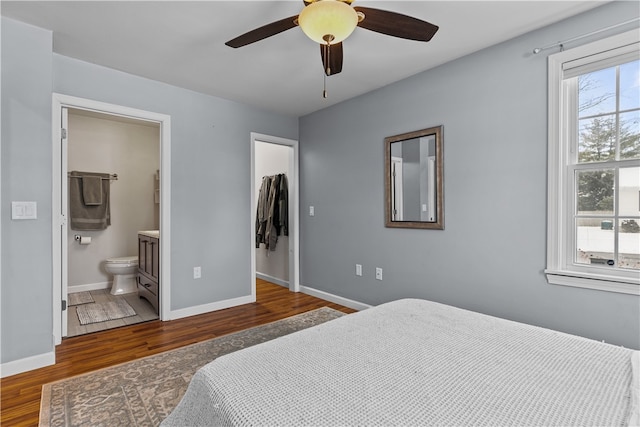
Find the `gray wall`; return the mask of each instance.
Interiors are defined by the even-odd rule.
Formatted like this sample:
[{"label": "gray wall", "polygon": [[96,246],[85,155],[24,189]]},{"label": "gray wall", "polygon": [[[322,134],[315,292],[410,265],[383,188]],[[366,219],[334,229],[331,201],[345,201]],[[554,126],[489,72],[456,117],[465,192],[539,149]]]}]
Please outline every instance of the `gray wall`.
[{"label": "gray wall", "polygon": [[[172,286],[171,305],[173,310],[249,295],[252,281],[250,269],[251,238],[250,233],[250,131],[288,138],[297,138],[297,119],[269,113],[237,103],[197,93],[90,64],[55,54],[53,58],[55,92],[171,115],[171,178],[171,226]],[[192,280],[193,266],[202,266],[202,279]]]},{"label": "gray wall", "polygon": [[[51,216],[52,138],[51,118],[52,34],[47,31],[3,18],[1,24],[1,59],[2,63],[1,86],[2,95],[1,140],[1,218],[2,234],[1,263],[2,267],[0,288],[1,296],[1,362],[50,352],[53,348],[52,319],[52,270],[51,266],[52,248]],[[37,220],[11,220],[11,201],[37,201]]]},{"label": "gray wall", "polygon": [[[551,285],[547,283],[543,272],[546,262],[547,132],[547,52],[534,56],[531,49],[628,20],[639,13],[636,2],[616,2],[550,27],[479,52],[300,119],[301,173],[301,212],[308,212],[308,205],[315,205],[315,217],[301,216],[301,284],[368,304],[376,304],[404,297],[419,297],[635,348],[640,348],[640,309],[638,296]],[[383,138],[389,136],[444,124],[445,231],[384,228]],[[364,265],[363,277],[354,276],[355,263]],[[383,281],[375,281],[375,267],[383,267]]]},{"label": "gray wall", "polygon": [[[278,115],[233,102],[205,95],[54,54],[53,58],[54,84],[53,90],[59,93],[171,115],[171,266],[172,282],[171,309],[175,310],[248,295],[252,281],[250,267],[251,236],[250,231],[250,132],[257,132],[287,138],[297,138],[297,118]],[[192,274],[194,266],[202,266],[202,279],[194,280]]]},{"label": "gray wall", "polygon": [[[250,263],[252,248],[250,230],[250,131],[297,140],[298,131],[297,118],[274,114],[233,102],[182,89],[51,53],[51,33],[2,17],[2,351],[2,363],[53,351],[51,247],[51,182],[52,166],[51,115],[52,91],[64,94],[171,115],[172,136],[171,276],[172,286],[171,305],[173,310],[249,295],[252,281]],[[38,202],[38,219],[34,221],[10,221],[10,200],[34,200]],[[193,266],[202,266],[202,279],[193,280]]]}]

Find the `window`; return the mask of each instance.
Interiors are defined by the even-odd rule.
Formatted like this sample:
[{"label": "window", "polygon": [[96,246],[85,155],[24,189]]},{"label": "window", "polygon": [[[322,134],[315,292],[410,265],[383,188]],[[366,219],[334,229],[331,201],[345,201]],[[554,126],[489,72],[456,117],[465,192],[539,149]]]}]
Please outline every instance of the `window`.
[{"label": "window", "polygon": [[549,158],[547,278],[549,283],[598,289],[640,295],[640,42],[637,30],[549,56]]}]

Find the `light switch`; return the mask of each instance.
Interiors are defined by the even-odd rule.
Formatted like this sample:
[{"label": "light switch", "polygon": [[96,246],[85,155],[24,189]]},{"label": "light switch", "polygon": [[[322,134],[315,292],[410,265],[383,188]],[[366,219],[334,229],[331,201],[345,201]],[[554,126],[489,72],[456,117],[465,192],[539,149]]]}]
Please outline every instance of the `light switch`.
[{"label": "light switch", "polygon": [[12,204],[12,219],[37,219],[37,202],[13,201]]},{"label": "light switch", "polygon": [[315,211],[314,206],[309,206],[309,216],[313,216],[315,215]]}]

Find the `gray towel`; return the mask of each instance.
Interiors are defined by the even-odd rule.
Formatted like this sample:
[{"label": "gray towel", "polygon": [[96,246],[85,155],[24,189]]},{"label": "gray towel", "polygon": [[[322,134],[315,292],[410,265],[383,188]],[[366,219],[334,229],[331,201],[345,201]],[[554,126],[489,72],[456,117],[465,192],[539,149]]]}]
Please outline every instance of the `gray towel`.
[{"label": "gray towel", "polygon": [[83,197],[83,201],[85,206],[90,206],[101,205],[103,201],[102,194],[102,184],[103,178],[99,176],[84,176],[80,178],[82,181]]},{"label": "gray towel", "polygon": [[[84,172],[72,171],[69,177],[69,206],[70,228],[74,230],[105,230],[110,224],[110,175],[91,172]],[[83,181],[85,176],[105,178],[101,183],[102,193],[102,204],[98,205],[86,205],[83,201]]]}]

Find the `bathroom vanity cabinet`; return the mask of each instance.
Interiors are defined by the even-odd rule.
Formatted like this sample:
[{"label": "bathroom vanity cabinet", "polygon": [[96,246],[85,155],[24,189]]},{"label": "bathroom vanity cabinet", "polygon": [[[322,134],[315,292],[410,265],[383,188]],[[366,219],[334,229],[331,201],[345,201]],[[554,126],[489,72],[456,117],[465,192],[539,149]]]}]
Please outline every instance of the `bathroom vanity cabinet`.
[{"label": "bathroom vanity cabinet", "polygon": [[159,264],[159,241],[160,243],[159,233],[153,231],[149,232],[139,232],[138,237],[138,286],[139,296],[148,300],[153,306],[158,314],[159,311],[159,296],[160,292],[159,281],[159,273],[160,269]]}]

